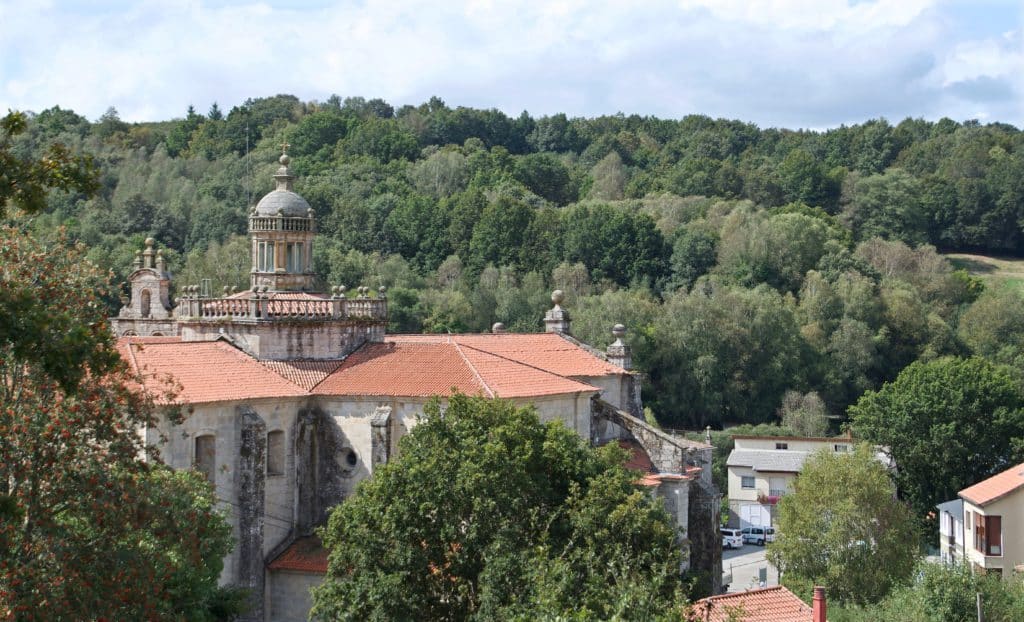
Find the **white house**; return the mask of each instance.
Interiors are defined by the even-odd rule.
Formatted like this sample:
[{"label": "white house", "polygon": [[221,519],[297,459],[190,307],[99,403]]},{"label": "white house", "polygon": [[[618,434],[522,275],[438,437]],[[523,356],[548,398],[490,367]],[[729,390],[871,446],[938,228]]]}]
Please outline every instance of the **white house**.
[{"label": "white house", "polygon": [[729,526],[742,529],[751,526],[768,526],[773,524],[776,505],[781,497],[789,492],[807,457],[817,451],[824,449],[836,452],[848,452],[854,449],[854,440],[850,437],[825,438],[772,436],[768,437],[738,435],[732,437],[736,445],[727,460],[728,480]]}]

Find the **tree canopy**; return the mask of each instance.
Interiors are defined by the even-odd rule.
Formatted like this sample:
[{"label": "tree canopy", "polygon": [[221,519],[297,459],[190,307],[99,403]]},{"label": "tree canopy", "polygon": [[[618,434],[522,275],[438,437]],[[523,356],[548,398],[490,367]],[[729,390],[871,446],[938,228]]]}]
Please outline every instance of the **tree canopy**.
[{"label": "tree canopy", "polygon": [[[241,603],[235,593],[217,587],[223,557],[231,548],[230,526],[216,508],[213,490],[200,476],[187,472],[173,473],[159,464],[152,448],[144,447],[136,429],[150,422],[154,412],[153,397],[137,393],[138,384],[117,355],[99,296],[110,288],[105,275],[84,259],[84,248],[60,237],[42,243],[13,228],[0,229],[0,394],[0,615],[20,620],[141,619],[225,620]],[[139,459],[149,453],[150,463]]]},{"label": "tree canopy", "polygon": [[504,401],[453,395],[445,408],[438,400],[427,407],[423,418],[401,442],[397,458],[382,467],[333,513],[321,536],[331,552],[327,579],[314,592],[314,615],[327,619],[386,620],[555,619],[658,619],[667,615],[680,597],[680,551],[675,528],[659,499],[653,499],[635,484],[637,474],[623,469],[624,452],[615,445],[597,451],[559,422],[541,423],[535,411]]},{"label": "tree canopy", "polygon": [[839,602],[874,603],[885,597],[894,586],[902,584],[909,578],[917,557],[918,546],[914,522],[908,508],[895,498],[893,485],[885,468],[866,444],[862,444],[853,453],[841,454],[822,450],[809,457],[795,483],[793,492],[780,500],[775,542],[768,544],[767,558],[780,570],[782,582],[798,593],[809,594],[813,585],[828,585],[829,596]]},{"label": "tree canopy", "polygon": [[[585,330],[603,348],[611,324],[635,318],[645,324],[628,326],[637,346],[633,361],[645,375],[644,395],[661,424],[672,427],[777,422],[785,391],[818,394],[831,421],[839,420],[864,391],[877,389],[914,360],[974,354],[1013,364],[1024,329],[1012,313],[1001,313],[1013,300],[981,293],[980,281],[950,267],[940,250],[1024,254],[1023,132],[1002,123],[875,119],[825,131],[793,131],[698,115],[667,119],[624,114],[586,118],[520,115],[449,105],[438,97],[400,108],[378,99],[333,96],[319,103],[280,93],[203,113],[192,107],[168,122],[125,123],[112,108],[94,123],[62,108],[8,116],[18,122],[1,132],[4,156],[61,172],[39,180],[60,191],[32,194],[33,214],[16,209],[8,215],[40,234],[65,227],[71,239],[87,244],[89,258],[122,281],[130,270],[132,253],[148,235],[159,238],[178,286],[206,279],[244,289],[248,248],[242,243],[248,207],[271,188],[280,143],[290,142],[296,189],[314,208],[318,229],[314,266],[321,286],[388,285],[390,331],[487,331],[497,321],[516,331],[541,331],[548,291],[562,287],[572,266],[572,305],[609,325]],[[685,326],[708,282],[727,293],[705,310],[743,298],[740,311]],[[654,302],[635,315],[606,292]],[[100,175],[76,177],[91,157]],[[55,143],[66,145],[61,158],[49,151]],[[115,314],[118,295],[103,298]]]},{"label": "tree canopy", "polygon": [[900,495],[908,501],[921,519],[932,511],[935,505],[956,497],[958,491],[1024,460],[1024,394],[1019,379],[1012,370],[978,357],[966,358],[947,358],[916,362],[905,368],[894,381],[864,395],[850,409],[853,431],[860,438],[883,447],[899,467],[894,475]]}]

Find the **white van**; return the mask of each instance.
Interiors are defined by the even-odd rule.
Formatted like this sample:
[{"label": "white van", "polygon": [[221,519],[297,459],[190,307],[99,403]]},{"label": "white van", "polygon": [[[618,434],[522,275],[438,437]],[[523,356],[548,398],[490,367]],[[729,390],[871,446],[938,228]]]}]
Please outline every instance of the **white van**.
[{"label": "white van", "polygon": [[734,549],[743,547],[744,543],[743,533],[737,529],[722,528],[721,531],[723,548],[728,549]]},{"label": "white van", "polygon": [[775,530],[771,527],[754,526],[742,529],[742,538],[745,543],[752,543],[758,545],[763,546],[768,542],[774,542],[775,538]]}]

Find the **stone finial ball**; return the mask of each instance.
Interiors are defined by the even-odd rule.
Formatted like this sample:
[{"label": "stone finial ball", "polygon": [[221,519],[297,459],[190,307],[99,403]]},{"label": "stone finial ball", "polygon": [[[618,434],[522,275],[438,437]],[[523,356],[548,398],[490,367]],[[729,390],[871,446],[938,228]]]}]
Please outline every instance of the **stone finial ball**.
[{"label": "stone finial ball", "polygon": [[145,242],[146,247],[152,247],[155,243],[155,239],[151,237],[146,237]]},{"label": "stone finial ball", "polygon": [[612,333],[616,338],[621,339],[626,333],[626,328],[623,324],[619,323],[614,325],[612,329]]},{"label": "stone finial ball", "polygon": [[505,331],[505,325],[501,322],[497,322],[492,325],[492,333],[500,333]]},{"label": "stone finial ball", "polygon": [[554,304],[559,305],[564,301],[564,292],[561,290],[554,290],[551,296],[551,299]]},{"label": "stone finial ball", "polygon": [[384,287],[383,285],[378,288],[378,292],[382,295],[386,293],[387,289],[385,285]]},{"label": "stone finial ball", "polygon": [[286,154],[282,154],[279,159],[280,164],[284,166],[288,166],[290,163],[290,158],[291,157]]}]

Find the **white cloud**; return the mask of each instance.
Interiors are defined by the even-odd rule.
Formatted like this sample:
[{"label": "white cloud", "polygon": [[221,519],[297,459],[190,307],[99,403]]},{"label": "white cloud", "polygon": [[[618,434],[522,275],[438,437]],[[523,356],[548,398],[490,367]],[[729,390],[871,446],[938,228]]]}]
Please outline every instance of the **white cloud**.
[{"label": "white cloud", "polygon": [[677,117],[693,112],[751,120],[763,125],[824,126],[882,116],[977,116],[977,112],[1020,125],[1024,118],[1019,99],[1008,101],[999,84],[963,82],[985,77],[1010,80],[1022,74],[1019,30],[1009,40],[999,31],[972,38],[961,32],[946,3],[921,0],[882,0],[851,3],[844,0],[656,0],[640,5],[622,2],[469,0],[447,2],[370,0],[296,10],[269,3],[159,0],[95,9],[66,2],[7,4],[0,0],[0,107],[40,109],[59,104],[95,118],[113,104],[127,120],[179,117],[190,103],[202,111],[215,100],[227,108],[248,98],[290,92],[304,99],[323,99],[332,93],[384,98],[396,105],[422,102],[435,93],[451,104],[502,108],[507,112],[598,114],[622,112]]}]

